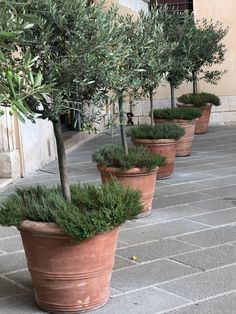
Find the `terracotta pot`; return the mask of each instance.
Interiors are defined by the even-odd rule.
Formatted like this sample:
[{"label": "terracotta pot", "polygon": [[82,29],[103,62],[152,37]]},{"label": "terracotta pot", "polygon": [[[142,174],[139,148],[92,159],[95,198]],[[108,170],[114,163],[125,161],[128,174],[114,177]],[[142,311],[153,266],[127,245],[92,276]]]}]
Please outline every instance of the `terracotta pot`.
[{"label": "terracotta pot", "polygon": [[[208,129],[210,117],[212,106],[213,105],[209,104],[198,108],[200,109],[202,114],[200,118],[197,120],[195,128],[195,133],[193,134],[204,134],[208,132]],[[178,104],[178,106],[183,107],[188,107],[188,108],[192,105],[186,105]]]},{"label": "terracotta pot", "polygon": [[159,154],[165,157],[166,159],[165,163],[164,165],[159,167],[159,170],[157,174],[157,179],[167,179],[172,177],[174,169],[174,165],[176,154],[176,140],[172,139],[162,139],[158,140],[146,139],[131,139],[134,144],[134,145],[143,146],[147,148],[147,150],[154,154]]},{"label": "terracotta pot", "polygon": [[108,302],[111,276],[113,266],[118,235],[118,228],[106,233],[100,234],[78,243],[72,242],[70,238],[64,235],[62,231],[53,223],[47,223],[28,221],[24,221],[18,228],[20,231],[27,259],[28,267],[31,274],[36,304],[45,311],[52,313],[81,313],[85,311],[95,309],[103,305]]},{"label": "terracotta pot", "polygon": [[187,156],[191,155],[192,151],[192,145],[194,136],[196,121],[197,123],[197,119],[195,120],[180,120],[182,119],[174,120],[170,121],[162,119],[155,119],[155,123],[175,123],[179,125],[184,128],[185,132],[185,135],[178,140],[177,141],[176,156],[178,157]]},{"label": "terracotta pot", "polygon": [[159,168],[158,167],[152,171],[147,172],[143,172],[140,168],[134,168],[127,170],[121,170],[120,168],[106,167],[98,165],[97,167],[101,174],[101,178],[103,183],[111,181],[112,176],[115,176],[122,186],[129,187],[141,191],[141,200],[144,207],[143,212],[137,217],[139,218],[146,217],[151,213],[153,197],[154,196],[157,172]]}]

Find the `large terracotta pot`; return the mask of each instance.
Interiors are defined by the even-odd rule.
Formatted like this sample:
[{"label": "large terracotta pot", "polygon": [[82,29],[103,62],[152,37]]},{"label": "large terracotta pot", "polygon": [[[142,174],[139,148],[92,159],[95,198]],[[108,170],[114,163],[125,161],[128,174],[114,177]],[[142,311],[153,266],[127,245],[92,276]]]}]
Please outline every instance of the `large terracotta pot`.
[{"label": "large terracotta pot", "polygon": [[112,179],[112,176],[116,177],[122,186],[126,187],[130,187],[137,190],[141,191],[141,200],[144,208],[142,213],[137,217],[139,218],[146,217],[151,213],[152,205],[155,189],[156,179],[157,173],[159,168],[158,167],[152,171],[147,172],[143,172],[140,168],[134,168],[126,170],[122,170],[119,168],[110,167],[106,167],[98,165],[97,167],[101,174],[101,178],[103,183],[108,182]]},{"label": "large terracotta pot", "polygon": [[178,140],[177,141],[176,156],[179,157],[187,156],[191,155],[192,151],[192,145],[194,136],[196,121],[197,123],[197,119],[195,120],[183,120],[179,119],[171,121],[166,120],[162,119],[155,119],[155,123],[174,123],[179,125],[184,128],[185,132],[185,135]]},{"label": "large terracotta pot", "polygon": [[53,223],[47,223],[28,221],[24,221],[18,228],[20,231],[27,259],[28,267],[31,274],[36,304],[42,309],[51,313],[81,313],[85,311],[95,309],[103,305],[108,302],[111,276],[113,266],[118,235],[118,228],[106,233],[100,234],[78,243],[72,242],[70,238],[64,235],[62,231]]},{"label": "large terracotta pot", "polygon": [[[213,105],[209,104],[204,106],[199,107],[199,110],[200,108],[202,114],[200,118],[197,120],[195,128],[195,133],[193,134],[204,134],[208,132],[208,129],[210,117],[212,106]],[[178,104],[179,107],[186,107],[188,108],[192,105],[188,105]]]},{"label": "large terracotta pot", "polygon": [[167,179],[172,177],[174,169],[174,165],[176,154],[176,144],[177,146],[176,140],[172,139],[162,139],[158,140],[146,139],[132,139],[132,141],[135,145],[142,146],[146,147],[147,150],[154,154],[159,154],[165,157],[165,159],[166,157],[165,164],[159,167],[159,170],[157,174],[157,179]]}]

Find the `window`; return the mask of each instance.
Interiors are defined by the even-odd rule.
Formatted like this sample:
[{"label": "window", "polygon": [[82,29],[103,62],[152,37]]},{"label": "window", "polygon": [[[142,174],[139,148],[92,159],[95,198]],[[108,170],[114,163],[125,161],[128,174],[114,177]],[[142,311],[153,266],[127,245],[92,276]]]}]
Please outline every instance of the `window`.
[{"label": "window", "polygon": [[127,7],[132,10],[137,11],[143,10],[144,11],[148,12],[149,8],[148,1],[142,0],[119,0],[119,4],[123,5]]},{"label": "window", "polygon": [[186,10],[190,11],[191,13],[193,10],[193,0],[158,0],[158,5],[167,5],[168,7],[168,11],[171,13],[177,13],[182,12]]}]

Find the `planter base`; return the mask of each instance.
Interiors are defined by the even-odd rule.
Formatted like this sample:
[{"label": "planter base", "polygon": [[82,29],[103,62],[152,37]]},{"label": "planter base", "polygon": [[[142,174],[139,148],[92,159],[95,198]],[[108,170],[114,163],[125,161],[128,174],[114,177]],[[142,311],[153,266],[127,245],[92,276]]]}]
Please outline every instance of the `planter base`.
[{"label": "planter base", "polygon": [[20,231],[27,259],[28,268],[31,274],[34,291],[35,301],[38,307],[50,313],[62,313],[66,314],[75,313],[83,313],[101,307],[108,301],[110,292],[110,283],[118,236],[118,228],[112,230],[108,232],[102,233],[77,243],[74,242],[68,237],[53,223],[47,223],[28,221],[24,221],[18,228]]},{"label": "planter base", "polygon": [[52,314],[77,314],[86,313],[86,312],[95,310],[100,308],[104,306],[108,302],[110,295],[110,294],[104,299],[103,303],[101,300],[101,304],[97,306],[93,305],[95,306],[91,308],[88,308],[85,310],[78,309],[77,311],[74,307],[71,311],[69,308],[63,309],[65,310],[61,309],[55,310],[57,309],[52,309],[46,305],[39,303],[38,304],[36,300],[35,302],[37,307],[42,310]]},{"label": "planter base", "polygon": [[158,180],[162,180],[169,179],[173,177],[174,165],[174,163],[169,163],[162,166],[161,165],[159,172],[157,174],[157,178]]}]

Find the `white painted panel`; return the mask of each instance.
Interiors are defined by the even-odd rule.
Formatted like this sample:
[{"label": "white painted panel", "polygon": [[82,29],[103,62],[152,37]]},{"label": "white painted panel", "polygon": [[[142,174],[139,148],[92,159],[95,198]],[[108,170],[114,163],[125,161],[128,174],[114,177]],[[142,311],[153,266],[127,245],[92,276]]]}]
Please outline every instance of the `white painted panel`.
[{"label": "white painted panel", "polygon": [[148,10],[148,4],[142,0],[119,0],[119,4],[123,5],[135,11],[139,11],[142,10],[147,12]]}]

